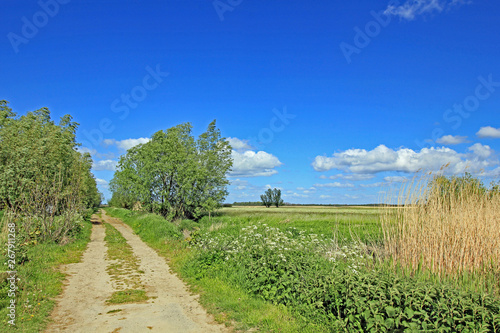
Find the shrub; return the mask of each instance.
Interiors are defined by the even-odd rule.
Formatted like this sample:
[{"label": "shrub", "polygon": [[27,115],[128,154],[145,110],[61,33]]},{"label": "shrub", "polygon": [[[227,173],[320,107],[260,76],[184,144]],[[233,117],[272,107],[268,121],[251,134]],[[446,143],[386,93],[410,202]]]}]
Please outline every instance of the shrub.
[{"label": "shrub", "polygon": [[179,229],[182,230],[187,230],[192,231],[199,227],[199,224],[196,222],[192,220],[188,219],[183,219],[179,224]]}]

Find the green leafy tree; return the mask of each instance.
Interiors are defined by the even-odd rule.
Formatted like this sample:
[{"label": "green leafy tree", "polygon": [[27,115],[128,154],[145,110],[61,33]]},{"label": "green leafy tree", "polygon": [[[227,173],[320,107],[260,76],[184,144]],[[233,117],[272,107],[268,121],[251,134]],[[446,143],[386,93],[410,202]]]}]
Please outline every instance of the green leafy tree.
[{"label": "green leafy tree", "polygon": [[262,203],[267,208],[269,208],[273,203],[273,190],[269,188],[266,191],[264,194],[260,196]]},{"label": "green leafy tree", "polygon": [[260,196],[263,205],[264,205],[268,208],[273,205],[277,207],[284,205],[284,201],[281,197],[281,190],[277,188],[272,189],[268,188],[264,194]]},{"label": "green leafy tree", "polygon": [[140,201],[144,208],[170,218],[197,218],[205,212],[211,213],[220,206],[227,195],[227,187],[229,183],[226,176],[232,165],[231,148],[228,142],[223,138],[213,122],[208,126],[207,131],[199,136],[197,140],[191,135],[192,127],[190,123],[181,124],[163,131],[159,131],[154,134],[149,142],[132,148],[120,159],[117,170],[110,184],[111,191],[116,195],[135,201]]},{"label": "green leafy tree", "polygon": [[278,209],[278,207],[283,205],[284,203],[283,199],[281,197],[281,190],[277,188],[274,188],[272,191],[272,204],[276,206]]},{"label": "green leafy tree", "polygon": [[[97,189],[96,182],[91,172],[92,161],[89,154],[82,154],[77,151],[76,134],[77,123],[73,122],[70,115],[63,116],[58,125],[52,120],[48,108],[42,108],[19,117],[9,108],[7,101],[0,101],[0,205],[19,218],[27,218],[24,228],[26,232],[37,231],[41,238],[57,240],[65,236],[74,225],[76,220],[71,217],[82,213],[87,208],[99,206],[101,197]],[[64,215],[67,219],[57,218]]]}]

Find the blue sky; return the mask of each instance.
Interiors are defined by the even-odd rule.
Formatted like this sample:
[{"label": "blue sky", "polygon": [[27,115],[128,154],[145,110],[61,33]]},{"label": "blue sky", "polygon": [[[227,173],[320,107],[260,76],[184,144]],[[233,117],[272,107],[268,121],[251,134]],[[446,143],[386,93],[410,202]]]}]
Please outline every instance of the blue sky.
[{"label": "blue sky", "polygon": [[19,114],[47,106],[55,119],[69,112],[79,124],[78,141],[83,143],[82,150],[91,152],[94,159],[94,173],[101,189],[109,199],[107,183],[112,177],[117,158],[133,145],[144,142],[155,132],[185,122],[192,122],[196,136],[213,120],[234,146],[234,164],[228,201],[256,201],[267,187],[282,188],[285,201],[297,203],[375,203],[380,201],[384,191],[413,176],[416,170],[436,170],[448,163],[447,173],[461,173],[465,170],[484,177],[487,182],[500,177],[500,35],[500,3],[491,1],[441,0],[399,1],[258,1],[238,0],[86,1],[76,0],[4,1],[0,29],[0,95]]}]

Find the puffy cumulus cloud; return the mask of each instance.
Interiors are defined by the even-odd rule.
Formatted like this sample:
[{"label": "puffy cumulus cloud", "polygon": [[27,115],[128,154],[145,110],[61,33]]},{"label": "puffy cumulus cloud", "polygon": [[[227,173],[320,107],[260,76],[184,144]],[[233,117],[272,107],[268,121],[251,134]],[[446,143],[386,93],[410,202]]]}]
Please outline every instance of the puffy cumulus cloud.
[{"label": "puffy cumulus cloud", "polygon": [[316,184],[312,185],[315,187],[324,188],[350,188],[354,187],[354,185],[349,183],[343,183],[335,182],[333,183],[320,184]]},{"label": "puffy cumulus cloud", "polygon": [[274,169],[282,165],[282,164],[276,156],[263,151],[256,152],[249,150],[243,152],[239,152],[234,150],[232,151],[233,165],[230,175],[232,177],[247,177],[270,176],[276,174],[278,171]]},{"label": "puffy cumulus cloud", "polygon": [[101,171],[105,170],[114,171],[116,170],[117,162],[116,160],[101,160],[99,161],[94,161],[92,167],[93,170],[96,171]]},{"label": "puffy cumulus cloud", "polygon": [[239,150],[237,151],[246,150],[252,150],[253,148],[248,142],[248,140],[241,140],[237,138],[232,138],[230,137],[226,139],[234,150]]},{"label": "puffy cumulus cloud", "polygon": [[447,173],[456,174],[466,171],[476,171],[488,168],[498,164],[498,160],[486,158],[492,155],[493,152],[490,147],[479,144],[475,144],[469,148],[470,153],[464,154],[459,153],[452,149],[444,147],[438,148],[433,147],[429,148],[424,148],[419,151],[415,151],[407,148],[402,148],[395,150],[389,148],[384,145],[380,145],[374,149],[370,151],[363,149],[350,149],[343,152],[334,153],[332,157],[321,156],[317,156],[312,164],[316,171],[326,171],[335,169],[362,174],[373,174],[388,171],[395,171],[407,173],[413,173],[420,170],[431,171],[435,171],[440,170],[442,166],[449,164],[449,166],[446,170]]},{"label": "puffy cumulus cloud", "polygon": [[435,12],[439,13],[446,9],[449,9],[458,5],[469,4],[472,2],[468,0],[407,0],[404,4],[400,5],[398,3],[389,5],[384,12],[385,15],[392,16],[396,16],[401,19],[405,19],[409,21],[414,20],[417,16],[431,13]]},{"label": "puffy cumulus cloud", "polygon": [[479,143],[477,143],[468,148],[468,150],[473,152],[475,156],[476,156],[481,160],[485,160],[492,155],[494,151],[487,145],[483,145]]},{"label": "puffy cumulus cloud", "polygon": [[485,126],[487,127],[481,127],[479,131],[475,134],[479,137],[482,138],[500,138],[500,128],[494,128],[490,126]]},{"label": "puffy cumulus cloud", "polygon": [[114,145],[121,149],[126,151],[127,150],[137,145],[146,143],[150,141],[150,138],[140,138],[134,139],[130,138],[132,139],[119,140],[111,139],[107,139],[103,140],[104,145],[108,146],[113,145]]},{"label": "puffy cumulus cloud", "polygon": [[446,135],[442,137],[437,139],[436,142],[440,144],[450,145],[454,145],[464,143],[470,142],[467,140],[467,136],[460,136]]}]

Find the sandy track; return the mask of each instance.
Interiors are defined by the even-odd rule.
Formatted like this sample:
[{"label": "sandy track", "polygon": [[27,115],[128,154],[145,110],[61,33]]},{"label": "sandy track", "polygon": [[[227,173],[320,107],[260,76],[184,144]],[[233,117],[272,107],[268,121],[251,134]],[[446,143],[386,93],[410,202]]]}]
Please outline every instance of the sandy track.
[{"label": "sandy track", "polygon": [[[173,275],[164,259],[135,235],[129,227],[119,220],[108,216],[103,212],[102,216],[105,222],[112,224],[125,238],[140,262],[141,281],[146,287],[147,295],[151,298],[143,303],[106,305],[105,302],[115,290],[106,269],[110,262],[106,258],[105,229],[95,214],[93,218],[93,226],[91,240],[81,262],[65,266],[62,271],[68,275],[63,294],[58,299],[58,303],[51,317],[53,321],[45,332],[118,332],[122,333],[151,332],[230,332],[224,326],[213,323],[213,320],[199,304],[196,297],[190,294],[183,283],[177,276]],[[109,312],[114,310],[122,310],[117,312]]]}]

